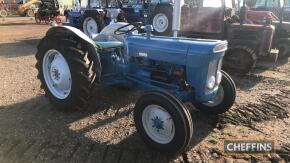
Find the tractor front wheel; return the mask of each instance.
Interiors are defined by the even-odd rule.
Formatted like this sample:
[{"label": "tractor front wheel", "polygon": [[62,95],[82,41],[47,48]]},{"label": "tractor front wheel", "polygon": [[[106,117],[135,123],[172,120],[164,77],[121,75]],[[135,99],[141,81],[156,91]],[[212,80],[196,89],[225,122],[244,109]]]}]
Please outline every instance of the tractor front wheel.
[{"label": "tractor front wheel", "polygon": [[227,50],[225,55],[223,65],[223,69],[227,71],[236,73],[241,74],[245,74],[247,73],[256,66],[257,58],[255,52],[249,48],[245,47],[234,47]]},{"label": "tractor front wheel", "polygon": [[233,81],[229,75],[223,71],[222,70],[223,77],[222,75],[222,80],[217,93],[215,97],[211,100],[207,102],[203,103],[195,103],[194,106],[202,112],[208,113],[211,114],[221,114],[227,111],[231,108],[235,101],[236,95],[236,89],[235,85]]},{"label": "tractor front wheel", "polygon": [[165,92],[156,91],[152,91],[147,93],[141,97],[138,101],[135,106],[134,113],[134,119],[137,130],[147,145],[156,150],[163,153],[168,154],[176,154],[184,151],[188,146],[192,136],[193,130],[193,124],[191,116],[188,109],[175,97]]},{"label": "tractor front wheel", "polygon": [[38,71],[38,77],[41,82],[41,88],[43,88],[45,92],[46,97],[48,97],[53,105],[57,108],[62,109],[82,109],[87,107],[89,97],[91,96],[94,85],[95,78],[96,74],[92,69],[94,62],[88,58],[88,53],[84,45],[82,45],[79,41],[75,40],[70,40],[64,37],[60,37],[54,38],[50,37],[46,37],[42,39],[38,47],[38,51],[36,55],[37,62],[36,67]]}]

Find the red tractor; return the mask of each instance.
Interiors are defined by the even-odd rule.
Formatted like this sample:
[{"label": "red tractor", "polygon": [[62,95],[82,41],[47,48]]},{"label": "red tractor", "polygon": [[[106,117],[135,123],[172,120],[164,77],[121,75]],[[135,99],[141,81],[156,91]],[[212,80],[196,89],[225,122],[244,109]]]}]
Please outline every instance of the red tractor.
[{"label": "red tractor", "polygon": [[256,0],[255,3],[248,7],[251,9],[247,12],[246,22],[254,24],[265,24],[266,19],[267,20],[271,20],[272,24],[276,27],[276,30],[273,41],[273,48],[275,48],[279,49],[279,58],[286,59],[290,56],[290,9],[290,0],[275,0],[277,1],[269,0]]},{"label": "red tractor", "polygon": [[276,61],[278,53],[278,50],[272,48],[272,42],[275,31],[275,27],[270,24],[263,25],[251,24],[245,24],[245,20],[247,12],[245,2],[243,2],[243,7],[241,7],[240,14],[236,16],[239,2],[238,0],[200,0],[195,2],[191,5],[184,5],[182,9],[181,26],[181,35],[186,37],[210,39],[216,39],[227,40],[229,44],[229,48],[226,52],[223,67],[226,70],[241,73],[247,73],[255,66],[257,61],[265,58],[268,60]]}]

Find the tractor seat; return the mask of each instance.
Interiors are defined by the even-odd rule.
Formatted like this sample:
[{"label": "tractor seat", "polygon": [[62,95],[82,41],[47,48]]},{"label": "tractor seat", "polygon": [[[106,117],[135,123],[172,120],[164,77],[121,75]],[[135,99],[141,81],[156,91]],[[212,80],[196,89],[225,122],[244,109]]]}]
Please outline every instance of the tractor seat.
[{"label": "tractor seat", "polygon": [[116,48],[123,47],[123,42],[118,40],[119,39],[117,39],[112,35],[99,34],[97,35],[92,37],[94,41],[95,41],[97,45],[99,45],[101,49],[107,49]]},{"label": "tractor seat", "polygon": [[96,43],[102,48],[100,49],[105,49],[116,48],[123,47],[123,42],[117,41],[97,41]]}]

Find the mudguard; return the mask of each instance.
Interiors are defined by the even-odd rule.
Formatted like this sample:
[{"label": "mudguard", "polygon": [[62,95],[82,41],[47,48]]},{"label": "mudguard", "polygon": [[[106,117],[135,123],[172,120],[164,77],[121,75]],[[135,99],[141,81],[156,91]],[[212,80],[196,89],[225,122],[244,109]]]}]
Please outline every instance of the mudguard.
[{"label": "mudguard", "polygon": [[69,26],[56,26],[51,28],[47,31],[46,36],[63,35],[72,35],[76,36],[80,39],[88,43],[94,47],[98,47],[97,46],[91,38],[90,38],[80,30],[76,28]]},{"label": "mudguard", "polygon": [[[46,37],[68,36],[76,36],[76,37],[84,42],[88,51],[89,58],[93,60],[95,64],[94,63],[93,69],[96,74],[96,78],[99,82],[100,80],[102,70],[100,58],[98,51],[97,51],[100,47],[90,38],[81,31],[78,29],[73,27],[67,26],[57,26],[49,29],[46,34]],[[41,41],[40,43],[42,43]]]}]

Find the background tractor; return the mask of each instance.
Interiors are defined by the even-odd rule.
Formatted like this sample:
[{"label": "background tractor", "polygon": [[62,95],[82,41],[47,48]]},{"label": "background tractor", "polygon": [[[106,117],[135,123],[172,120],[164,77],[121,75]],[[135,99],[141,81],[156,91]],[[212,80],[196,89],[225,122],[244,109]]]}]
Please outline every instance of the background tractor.
[{"label": "background tractor", "polygon": [[30,0],[28,1],[21,1],[18,3],[15,2],[17,1],[10,3],[6,3],[3,1],[2,1],[3,3],[0,3],[0,15],[1,17],[5,17],[9,15],[15,15],[17,14],[21,16],[26,16],[33,17],[35,12],[37,11],[40,0]]},{"label": "background tractor", "polygon": [[59,5],[57,0],[41,0],[41,2],[38,10],[36,14],[35,12],[35,19],[36,23],[46,22],[44,23],[48,24],[50,22],[54,22],[58,24],[61,24],[61,20],[60,16]]},{"label": "background tractor", "polygon": [[236,0],[218,0],[214,1],[210,0],[200,0],[202,1],[197,1],[191,5],[185,5],[182,7],[181,26],[180,35],[185,37],[202,38],[227,40],[229,43],[229,48],[226,53],[224,60],[223,68],[230,71],[241,73],[248,73],[256,64],[257,60],[262,59],[266,59],[275,62],[278,54],[278,50],[272,49],[272,41],[275,30],[275,27],[269,24],[262,25],[250,24],[245,24],[244,22],[247,12],[244,1],[241,8],[240,14],[236,15],[236,10],[240,2]]},{"label": "background tractor", "polygon": [[247,12],[247,22],[254,24],[265,24],[265,18],[270,19],[272,23],[276,28],[276,29],[273,41],[273,48],[275,48],[279,49],[279,58],[286,58],[290,57],[290,13],[289,9],[290,5],[290,1],[288,0],[275,0],[277,1],[269,0],[257,0],[250,6],[250,11]]},{"label": "background tractor", "polygon": [[[278,54],[278,50],[272,49],[272,43],[275,27],[269,24],[261,25],[245,24],[245,19],[247,12],[246,7],[242,7],[244,11],[240,12],[239,7],[246,4],[236,0],[218,0],[214,1],[210,0],[194,0],[187,4],[183,5],[182,9],[181,19],[180,36],[197,38],[220,39],[229,41],[229,48],[226,54],[223,67],[228,70],[240,73],[247,73],[255,66],[258,59],[268,60],[275,62]],[[123,3],[123,9],[127,19],[140,20],[145,23],[146,19],[142,18],[144,12],[146,9],[149,13],[148,15],[149,21],[153,26],[154,30],[153,34],[158,35],[171,35],[172,31],[171,29],[173,22],[173,5],[172,1],[164,0],[148,1],[150,2],[140,1],[134,3],[139,7],[135,9],[131,1]]]},{"label": "background tractor", "polygon": [[[149,1],[143,0],[131,0],[127,1],[124,1],[121,8],[123,11],[125,15],[126,20],[129,22],[139,21],[144,23],[145,24],[149,23],[153,25],[154,30],[152,33],[156,35],[171,35],[172,28],[173,12],[173,5],[174,5],[172,0],[147,0]],[[149,18],[143,18],[145,14]]]},{"label": "background tractor", "polygon": [[127,21],[130,22],[143,22],[147,21],[145,19],[144,14],[149,14],[144,12],[147,10],[147,6],[145,2],[142,0],[126,0],[121,3],[120,2],[120,7],[124,13],[124,15]]},{"label": "background tractor", "polygon": [[37,12],[38,6],[40,4],[40,0],[31,0],[27,1],[27,2],[23,0],[21,5],[18,6],[18,10],[17,11],[20,16],[24,16],[33,17],[36,12]]},{"label": "background tractor", "polygon": [[89,36],[92,36],[98,34],[105,26],[109,24],[113,21],[117,21],[121,22],[126,21],[124,17],[123,17],[120,9],[119,8],[119,4],[117,0],[83,0],[80,2],[80,6],[81,6],[79,11],[75,11],[68,13],[70,22],[69,25],[80,29],[86,34]]},{"label": "background tractor", "polygon": [[[65,109],[83,109],[87,107],[94,90],[96,84],[112,86],[123,86],[146,91],[138,100],[134,109],[134,120],[138,133],[149,146],[163,153],[172,154],[180,153],[187,149],[191,141],[194,123],[191,113],[184,103],[189,102],[202,111],[211,114],[218,114],[226,112],[233,105],[236,95],[235,85],[230,76],[221,70],[221,65],[227,46],[227,41],[152,36],[151,33],[153,29],[151,25],[143,27],[141,23],[131,23],[117,22],[106,26],[97,36],[89,37],[76,28],[68,26],[59,26],[50,28],[45,37],[40,41],[36,55],[38,76],[41,82],[41,88],[44,88],[46,96],[56,108]],[[177,1],[174,10],[173,31],[176,33],[179,28],[180,8]],[[146,34],[138,34],[138,31],[146,30]]]}]

